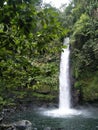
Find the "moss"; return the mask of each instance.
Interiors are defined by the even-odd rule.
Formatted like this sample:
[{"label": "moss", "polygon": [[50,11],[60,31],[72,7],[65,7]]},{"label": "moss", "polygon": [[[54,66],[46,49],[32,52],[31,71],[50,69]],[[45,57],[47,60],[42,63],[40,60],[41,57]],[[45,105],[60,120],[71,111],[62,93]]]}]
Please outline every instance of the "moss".
[{"label": "moss", "polygon": [[[92,73],[92,74],[89,72],[90,73],[89,76],[87,76],[85,77],[84,75],[84,79],[78,80],[79,81],[75,82],[75,85],[74,85],[76,89],[78,89],[82,88],[83,98],[84,101],[93,101],[98,99],[98,72]],[[86,75],[88,75],[89,74],[84,74]]]},{"label": "moss", "polygon": [[45,101],[52,101],[57,97],[55,95],[47,94],[49,95],[38,93],[33,93],[33,96],[37,99]]},{"label": "moss", "polygon": [[98,78],[97,74],[94,75],[92,75],[92,77],[87,78],[89,79],[85,79],[83,84],[84,88],[83,86],[84,99],[87,101],[92,100],[90,101],[98,99]]}]

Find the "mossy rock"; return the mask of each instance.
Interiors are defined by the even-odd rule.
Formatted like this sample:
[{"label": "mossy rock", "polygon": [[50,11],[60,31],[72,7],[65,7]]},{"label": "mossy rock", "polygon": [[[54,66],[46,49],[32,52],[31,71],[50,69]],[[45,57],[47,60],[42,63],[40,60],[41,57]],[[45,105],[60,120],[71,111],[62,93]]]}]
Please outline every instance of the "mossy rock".
[{"label": "mossy rock", "polygon": [[95,73],[94,72],[91,76],[91,74],[88,76],[87,76],[83,79],[77,81],[74,86],[75,86],[76,89],[80,90],[81,89],[84,102],[85,101],[91,101],[98,100],[98,72]]},{"label": "mossy rock", "polygon": [[37,93],[44,94],[48,94],[52,91],[51,90],[50,86],[40,86],[36,91]]}]

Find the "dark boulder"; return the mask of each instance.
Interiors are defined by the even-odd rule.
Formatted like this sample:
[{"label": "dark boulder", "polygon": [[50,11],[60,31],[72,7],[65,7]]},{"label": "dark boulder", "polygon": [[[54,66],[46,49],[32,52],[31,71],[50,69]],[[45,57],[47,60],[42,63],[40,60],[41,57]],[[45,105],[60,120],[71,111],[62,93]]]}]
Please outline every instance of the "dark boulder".
[{"label": "dark boulder", "polygon": [[11,124],[1,124],[0,126],[0,130],[32,130],[32,123],[30,121],[26,120],[22,120]]}]

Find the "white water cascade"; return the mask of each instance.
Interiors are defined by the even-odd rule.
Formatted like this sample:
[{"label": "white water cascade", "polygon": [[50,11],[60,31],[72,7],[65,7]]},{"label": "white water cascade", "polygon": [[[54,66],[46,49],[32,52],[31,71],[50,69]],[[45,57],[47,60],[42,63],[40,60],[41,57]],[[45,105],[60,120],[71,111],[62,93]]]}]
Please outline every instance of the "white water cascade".
[{"label": "white water cascade", "polygon": [[[69,39],[68,37],[64,39],[64,45],[68,46],[66,47],[68,48],[63,49],[63,52],[61,54],[60,71],[59,80],[59,92],[60,90],[59,95],[59,108],[57,109],[44,110],[43,114],[48,116],[57,117],[69,117],[75,115],[80,115],[81,113],[81,111],[74,109],[71,108],[71,98],[70,87],[70,83],[69,68],[70,70],[69,65],[69,57],[70,53],[69,46]],[[42,114],[42,111],[41,112]]]},{"label": "white water cascade", "polygon": [[69,57],[70,53],[69,46],[69,38],[68,37],[64,39],[64,45],[68,46],[66,47],[68,48],[63,49],[63,51],[61,55],[60,69],[59,84],[59,94],[60,92],[59,97],[59,109],[67,110],[70,109],[71,105],[70,99],[71,100],[70,88],[70,84],[69,71]]}]

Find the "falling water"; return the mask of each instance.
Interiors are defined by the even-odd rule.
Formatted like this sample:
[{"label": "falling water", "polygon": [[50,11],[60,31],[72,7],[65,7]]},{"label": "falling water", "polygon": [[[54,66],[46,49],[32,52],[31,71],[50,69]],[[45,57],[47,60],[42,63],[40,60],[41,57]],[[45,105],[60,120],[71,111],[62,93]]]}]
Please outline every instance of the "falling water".
[{"label": "falling water", "polygon": [[64,39],[64,45],[68,46],[66,47],[68,48],[63,49],[63,51],[61,55],[60,70],[60,74],[59,78],[60,86],[59,85],[60,89],[59,102],[59,109],[65,109],[63,110],[70,109],[71,104],[70,101],[71,96],[70,95],[70,87],[69,72],[69,56],[70,52],[69,47],[69,38],[68,37]]},{"label": "falling water", "polygon": [[69,69],[69,57],[70,53],[69,46],[69,39],[68,37],[64,39],[64,45],[66,45],[66,46],[65,50],[64,48],[62,53],[61,56],[60,69],[59,84],[59,92],[60,90],[59,95],[59,109],[45,110],[44,111],[44,115],[55,117],[69,117],[73,115],[79,115],[83,113],[79,110],[73,109],[71,107],[71,97],[70,88],[70,84]]}]

